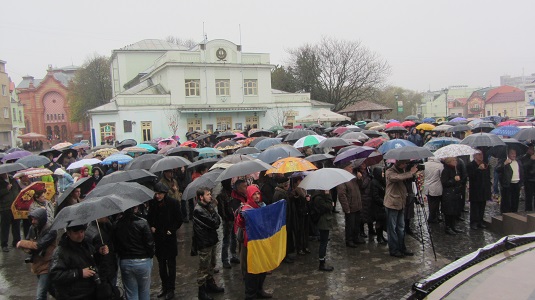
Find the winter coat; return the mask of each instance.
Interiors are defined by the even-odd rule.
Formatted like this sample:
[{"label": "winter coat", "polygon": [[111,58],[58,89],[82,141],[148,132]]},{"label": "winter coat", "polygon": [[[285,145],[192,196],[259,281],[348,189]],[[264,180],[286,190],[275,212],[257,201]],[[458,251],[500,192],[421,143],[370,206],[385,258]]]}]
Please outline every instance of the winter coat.
[{"label": "winter coat", "polygon": [[156,257],[171,258],[178,256],[176,232],[182,224],[183,221],[180,204],[178,200],[171,198],[168,193],[162,201],[153,200],[149,201],[149,208],[147,216],[147,220],[150,226],[156,229],[153,234],[155,246],[155,253]]},{"label": "winter coat", "polygon": [[362,210],[362,202],[359,188],[356,177],[353,179],[337,186],[338,199],[344,213],[350,213],[357,212]]},{"label": "winter coat", "polygon": [[59,193],[63,193],[68,187],[74,183],[74,181],[73,177],[69,174],[65,172],[62,176],[57,176],[58,180],[58,186],[57,188]]},{"label": "winter coat", "polygon": [[367,169],[362,173],[362,179],[357,180],[359,187],[362,201],[361,220],[362,223],[369,223],[374,221],[373,215],[371,211],[372,207],[372,203],[371,186],[372,178]]},{"label": "winter coat", "polygon": [[415,145],[420,147],[423,146],[423,140],[421,136],[417,133],[411,133],[408,138],[408,142],[409,141],[415,144]]},{"label": "winter coat", "polygon": [[534,181],[535,183],[535,160],[531,159],[531,157],[529,154],[525,154],[522,158],[521,161],[523,165],[524,169],[524,181],[527,182],[531,182],[528,184],[533,184]]},{"label": "winter coat", "polygon": [[322,191],[317,191],[312,197],[311,201],[318,211],[320,215],[320,217],[316,227],[319,230],[333,230],[336,225],[336,221],[335,217],[332,212],[333,204],[332,197],[328,194],[326,194]]},{"label": "winter coat", "polygon": [[386,218],[386,214],[384,206],[385,188],[386,188],[385,183],[385,179],[383,176],[383,168],[379,167],[373,168],[373,179],[371,183],[371,194],[372,202],[371,211],[376,221],[382,221]]},{"label": "winter coat", "polygon": [[233,222],[234,220],[234,216],[235,210],[240,206],[236,207],[235,203],[240,200],[233,201],[233,199],[231,196],[232,191],[227,191],[229,190],[222,189],[222,191],[216,196],[217,202],[218,212],[222,220],[222,221]]},{"label": "winter coat", "polygon": [[31,205],[30,204],[29,211],[30,213],[35,210],[41,208],[47,209],[46,210],[47,216],[47,221],[51,223],[52,224],[54,220],[54,213],[55,209],[53,204],[49,201],[46,200],[44,204],[39,203],[39,202],[34,200]]},{"label": "winter coat", "polygon": [[220,227],[221,219],[211,204],[203,204],[200,200],[196,205],[193,212],[193,230],[194,234],[193,238],[197,249],[201,249],[213,246],[217,244],[219,240],[217,230]]},{"label": "winter coat", "polygon": [[113,239],[116,252],[120,259],[139,259],[152,258],[154,255],[154,241],[148,222],[144,219],[133,214],[133,212],[127,211],[123,215],[117,222],[114,227],[113,234]]},{"label": "winter coat", "polygon": [[402,210],[406,206],[406,202],[408,194],[407,188],[406,187],[405,180],[413,178],[413,174],[410,172],[406,172],[397,168],[398,167],[394,166],[386,170],[385,174],[386,180],[386,184],[384,204],[385,207],[396,210]]},{"label": "winter coat", "polygon": [[297,220],[296,203],[295,199],[290,199],[288,191],[282,188],[277,187],[273,195],[273,199],[271,203],[274,203],[285,198],[286,202],[286,228],[287,232],[293,232],[297,225]]},{"label": "winter coat", "polygon": [[271,204],[274,194],[274,192],[276,188],[276,183],[274,179],[270,177],[269,177],[262,179],[265,180],[261,183],[259,188],[261,192],[262,198],[262,199],[266,200],[263,202],[267,205]]},{"label": "winter coat", "polygon": [[[256,193],[261,191],[255,185],[247,186],[247,202],[241,206],[241,211],[245,211],[251,209],[255,209],[261,207],[253,200],[252,196]],[[234,227],[235,232],[237,233],[238,229],[242,230],[244,238],[243,245],[245,247],[247,247],[248,239],[246,228],[246,222],[245,218],[241,212],[236,217]]]},{"label": "winter coat", "polygon": [[[14,201],[18,195],[20,191],[20,188],[18,184],[15,179],[8,175],[7,179],[8,181],[4,180],[0,178],[0,212],[5,211],[11,210],[11,206]],[[11,184],[12,186],[10,190],[7,189],[7,184]]]},{"label": "winter coat", "polygon": [[117,276],[118,266],[118,262],[113,237],[113,226],[111,222],[98,222],[100,230],[97,228],[95,220],[93,221],[86,231],[86,233],[96,250],[105,245],[109,248],[109,253],[106,255],[101,255],[98,251],[94,254],[94,258],[97,265],[99,274],[102,280],[110,282]]},{"label": "winter coat", "polygon": [[54,252],[49,274],[51,282],[55,290],[56,300],[83,299],[95,299],[97,285],[92,277],[87,278],[83,278],[83,268],[95,267],[96,263],[93,256],[95,251],[89,238],[87,237],[80,243],[72,242],[65,232],[59,242],[58,246]]},{"label": "winter coat", "polygon": [[462,185],[461,181],[455,181],[455,176],[457,176],[457,172],[455,168],[445,165],[441,175],[441,181],[443,188],[442,202],[441,206],[441,210],[444,215],[457,216],[460,212],[461,208],[459,204],[461,197],[461,189]]},{"label": "winter coat", "polygon": [[[159,182],[163,184],[169,189],[167,194],[169,197],[178,201],[180,201],[181,197],[181,194],[179,190],[179,186],[177,181],[173,178],[170,179],[172,180],[169,180],[164,176],[163,175]],[[177,189],[176,193],[172,188],[174,185]]]},{"label": "winter coat", "polygon": [[[500,183],[502,187],[508,187],[510,186],[513,173],[512,169],[510,165],[510,164],[505,165],[505,161],[503,160],[499,162],[497,168],[496,166],[496,170],[499,174],[499,177]],[[524,179],[524,168],[521,161],[520,160],[516,160],[518,164],[519,173],[520,179],[519,184],[522,184]]]},{"label": "winter coat", "polygon": [[47,221],[47,213],[45,209],[37,209],[29,213],[29,216],[38,219],[38,225],[34,226],[32,225],[25,240],[20,241],[17,247],[25,249],[30,251],[32,262],[31,270],[34,275],[48,274],[50,262],[51,262],[53,253],[56,247],[56,242],[57,232],[54,230],[50,230],[52,223]]},{"label": "winter coat", "polygon": [[488,166],[485,169],[481,170],[479,166],[475,160],[467,164],[467,169],[469,180],[469,200],[472,202],[483,202],[487,201],[491,199],[491,191],[490,170]]},{"label": "winter coat", "polygon": [[431,157],[425,164],[424,178],[424,182],[423,191],[424,195],[433,196],[442,196],[442,185],[440,179],[441,173],[445,166],[437,158]]}]

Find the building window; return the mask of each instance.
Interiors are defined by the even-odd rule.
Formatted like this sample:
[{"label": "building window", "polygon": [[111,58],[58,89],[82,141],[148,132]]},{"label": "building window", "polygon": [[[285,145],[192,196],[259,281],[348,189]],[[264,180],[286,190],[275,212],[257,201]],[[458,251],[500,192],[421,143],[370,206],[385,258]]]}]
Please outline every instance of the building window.
[{"label": "building window", "polygon": [[150,121],[142,121],[141,124],[142,135],[143,141],[148,141],[152,140],[152,122]]},{"label": "building window", "polygon": [[244,80],[244,95],[256,95],[258,94],[258,90],[257,81],[256,79],[248,79]]},{"label": "building window", "polygon": [[13,121],[16,121],[16,116],[17,118],[16,113],[16,109],[15,108],[11,109],[13,110],[12,115]]},{"label": "building window", "polygon": [[6,85],[2,85],[2,95],[5,96],[7,95],[7,91],[5,90],[7,90],[7,86]]},{"label": "building window", "polygon": [[7,119],[9,118],[9,109],[6,107],[4,107],[4,118]]},{"label": "building window", "polygon": [[200,96],[200,80],[186,80],[185,83],[185,90],[186,96]]},{"label": "building window", "polygon": [[110,141],[115,140],[115,123],[99,123],[101,140],[102,142],[106,141]]},{"label": "building window", "polygon": [[123,121],[123,125],[124,131],[125,133],[130,132],[132,132],[132,121],[124,120]]},{"label": "building window", "polygon": [[202,119],[200,118],[188,118],[187,120],[187,124],[188,132],[198,131],[202,131]]},{"label": "building window", "polygon": [[232,118],[230,117],[218,117],[217,119],[217,123],[216,127],[218,131],[222,131],[231,130],[232,128]]},{"label": "building window", "polygon": [[20,110],[18,111],[19,115],[19,121],[23,121],[22,115],[22,111]]},{"label": "building window", "polygon": [[246,123],[245,125],[247,130],[252,129],[257,129],[259,125],[259,121],[258,116],[247,116],[246,119]]},{"label": "building window", "polygon": [[216,85],[216,95],[219,96],[230,96],[230,80],[226,79],[217,79],[215,83]]},{"label": "building window", "polygon": [[295,116],[286,116],[286,120],[285,121],[287,122],[285,122],[287,126],[289,126],[293,128],[293,127],[295,123]]}]

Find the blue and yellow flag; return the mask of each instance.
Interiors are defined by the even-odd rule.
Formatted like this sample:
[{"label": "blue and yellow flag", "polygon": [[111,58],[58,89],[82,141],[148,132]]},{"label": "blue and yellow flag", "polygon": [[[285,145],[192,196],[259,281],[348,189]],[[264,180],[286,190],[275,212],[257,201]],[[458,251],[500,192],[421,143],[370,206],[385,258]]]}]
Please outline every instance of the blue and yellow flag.
[{"label": "blue and yellow flag", "polygon": [[257,274],[270,271],[278,267],[286,255],[287,236],[286,227],[286,200],[281,200],[270,205],[256,209],[245,210],[242,213],[246,221],[246,229],[248,240],[247,246],[248,250],[247,257],[247,273]]}]

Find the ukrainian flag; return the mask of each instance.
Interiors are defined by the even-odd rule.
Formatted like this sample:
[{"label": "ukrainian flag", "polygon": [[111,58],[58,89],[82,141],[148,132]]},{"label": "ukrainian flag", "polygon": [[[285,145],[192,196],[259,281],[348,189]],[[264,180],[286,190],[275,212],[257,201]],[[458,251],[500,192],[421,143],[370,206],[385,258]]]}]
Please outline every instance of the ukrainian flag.
[{"label": "ukrainian flag", "polygon": [[257,274],[270,271],[278,267],[286,255],[287,236],[286,227],[286,200],[283,199],[267,206],[256,209],[246,210],[242,212],[246,221],[246,230],[248,239],[247,246],[247,273]]}]

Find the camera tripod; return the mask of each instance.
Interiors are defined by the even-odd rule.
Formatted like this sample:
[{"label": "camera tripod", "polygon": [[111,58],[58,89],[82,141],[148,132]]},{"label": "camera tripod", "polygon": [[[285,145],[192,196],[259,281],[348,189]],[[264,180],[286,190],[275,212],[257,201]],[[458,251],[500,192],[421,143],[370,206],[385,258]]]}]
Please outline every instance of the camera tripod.
[{"label": "camera tripod", "polygon": [[431,230],[427,221],[428,220],[428,216],[426,211],[423,197],[421,193],[421,187],[416,180],[412,180],[412,188],[415,196],[416,218],[418,230],[420,234],[420,239],[416,238],[422,243],[422,253],[424,253],[426,243],[429,242],[432,248],[435,260],[436,262],[437,258],[436,253],[432,237]]}]

